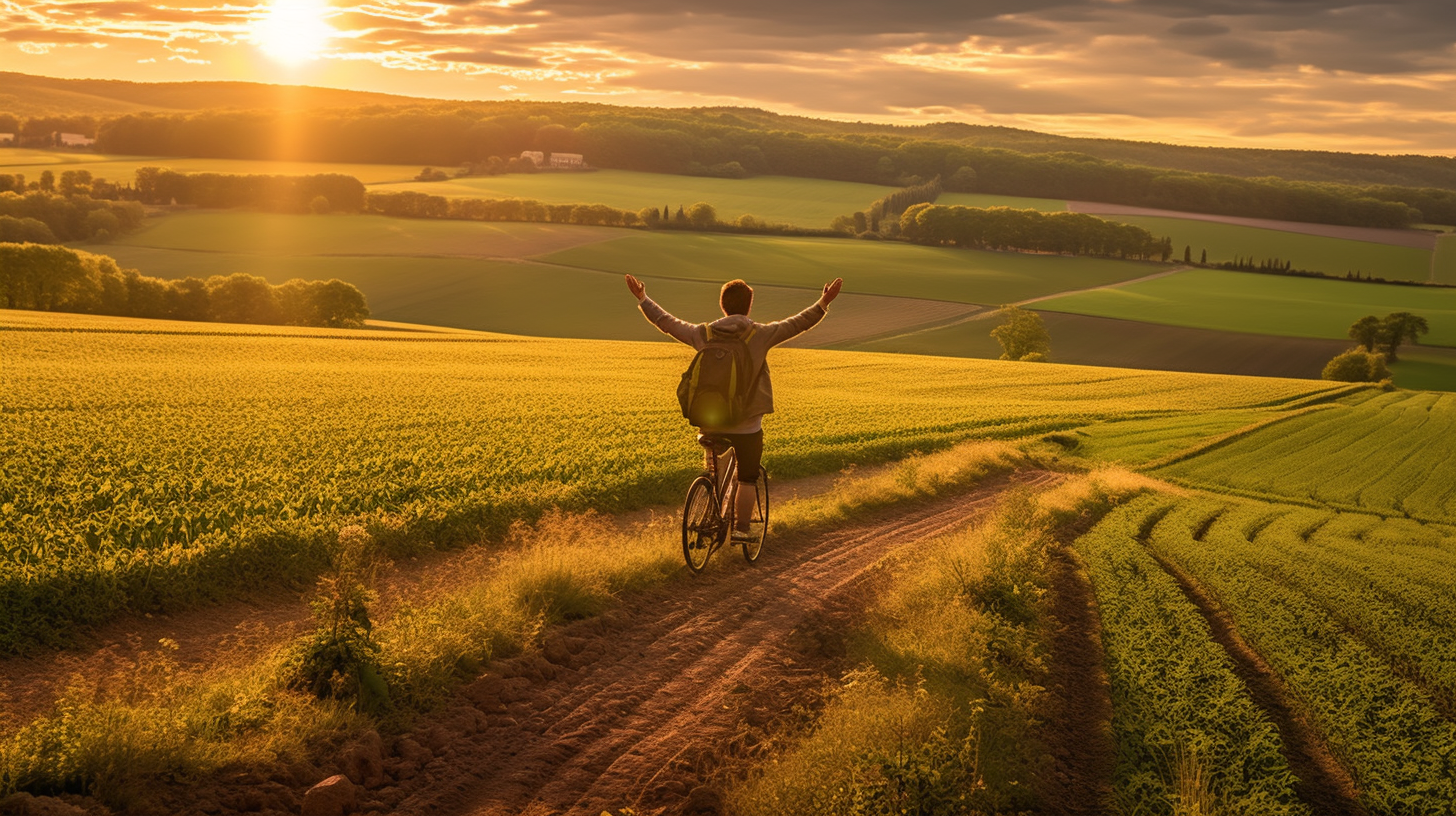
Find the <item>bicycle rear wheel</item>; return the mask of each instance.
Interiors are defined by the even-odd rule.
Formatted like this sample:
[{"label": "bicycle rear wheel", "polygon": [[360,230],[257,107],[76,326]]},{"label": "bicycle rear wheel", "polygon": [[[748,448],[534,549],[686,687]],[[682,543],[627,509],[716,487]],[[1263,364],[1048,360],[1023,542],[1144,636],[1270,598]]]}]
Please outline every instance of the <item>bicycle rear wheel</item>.
[{"label": "bicycle rear wheel", "polygon": [[769,489],[767,471],[761,467],[756,482],[756,499],[749,528],[753,538],[742,543],[743,554],[747,563],[754,563],[758,559],[767,536],[769,521]]},{"label": "bicycle rear wheel", "polygon": [[695,574],[703,570],[718,540],[722,524],[717,512],[716,488],[708,476],[699,476],[690,485],[684,504],[682,526],[682,541],[685,560],[690,571]]}]

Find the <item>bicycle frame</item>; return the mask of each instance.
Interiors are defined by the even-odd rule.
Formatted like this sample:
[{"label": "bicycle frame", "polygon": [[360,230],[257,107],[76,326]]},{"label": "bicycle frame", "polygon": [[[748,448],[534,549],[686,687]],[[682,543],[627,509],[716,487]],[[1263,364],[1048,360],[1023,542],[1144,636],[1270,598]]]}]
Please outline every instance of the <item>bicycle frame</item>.
[{"label": "bicycle frame", "polygon": [[713,482],[720,500],[720,505],[717,511],[718,518],[726,524],[730,522],[733,516],[738,489],[737,474],[736,451],[730,447],[720,455],[712,446],[704,444],[705,468]]}]

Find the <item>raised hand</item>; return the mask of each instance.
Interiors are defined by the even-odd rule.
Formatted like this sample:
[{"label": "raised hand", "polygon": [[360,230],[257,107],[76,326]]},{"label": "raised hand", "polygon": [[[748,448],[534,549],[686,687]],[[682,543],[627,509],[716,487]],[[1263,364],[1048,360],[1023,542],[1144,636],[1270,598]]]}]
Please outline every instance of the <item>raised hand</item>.
[{"label": "raised hand", "polygon": [[824,285],[822,293],[821,300],[826,306],[832,302],[839,294],[842,286],[842,278],[837,278],[833,281]]},{"label": "raised hand", "polygon": [[640,301],[645,296],[645,285],[631,274],[627,274],[625,277],[627,285],[633,296]]}]

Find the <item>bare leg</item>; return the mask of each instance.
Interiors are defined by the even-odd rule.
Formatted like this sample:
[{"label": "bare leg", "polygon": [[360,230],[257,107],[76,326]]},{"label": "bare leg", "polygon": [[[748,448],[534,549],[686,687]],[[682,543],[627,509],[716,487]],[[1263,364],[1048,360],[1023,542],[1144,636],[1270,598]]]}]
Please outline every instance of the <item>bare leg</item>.
[{"label": "bare leg", "polygon": [[756,504],[756,484],[739,482],[736,498],[735,511],[735,528],[740,532],[748,532],[751,520]]}]

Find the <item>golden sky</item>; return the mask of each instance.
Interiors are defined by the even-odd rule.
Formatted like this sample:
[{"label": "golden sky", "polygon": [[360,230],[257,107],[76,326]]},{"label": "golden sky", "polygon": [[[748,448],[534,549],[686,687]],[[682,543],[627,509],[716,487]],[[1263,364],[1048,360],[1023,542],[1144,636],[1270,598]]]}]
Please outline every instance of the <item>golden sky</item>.
[{"label": "golden sky", "polygon": [[737,104],[823,117],[880,121],[956,120],[1061,133],[1181,143],[1456,155],[1456,0],[731,0],[500,0],[496,2],[416,2],[412,0],[295,0],[149,3],[138,0],[0,0],[0,70],[65,77],[160,81],[230,79],[309,84],[441,98],[579,100],[670,106]]}]

